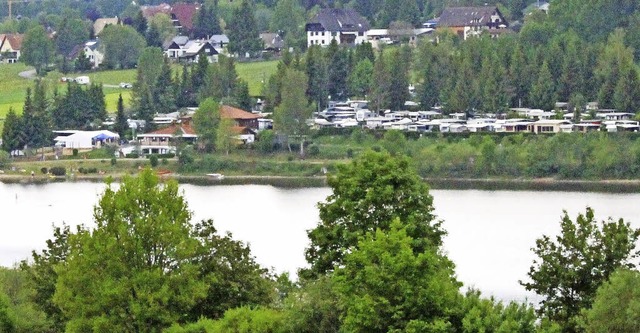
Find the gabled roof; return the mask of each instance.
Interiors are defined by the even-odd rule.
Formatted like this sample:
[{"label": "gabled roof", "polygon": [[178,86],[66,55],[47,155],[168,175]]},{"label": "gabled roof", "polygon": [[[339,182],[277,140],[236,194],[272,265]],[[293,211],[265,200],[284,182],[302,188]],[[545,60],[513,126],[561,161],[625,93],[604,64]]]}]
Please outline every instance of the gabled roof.
[{"label": "gabled roof", "polygon": [[100,45],[100,40],[96,39],[92,40],[90,40],[85,43],[84,46],[86,48],[90,50],[95,51]]},{"label": "gabled roof", "polygon": [[[181,48],[184,49],[185,53],[183,56],[187,57],[190,56],[195,56],[201,52],[205,52],[209,55],[213,55],[218,54],[217,50],[207,41],[190,41]],[[210,49],[210,51],[202,51],[208,46]]]},{"label": "gabled roof", "polygon": [[284,41],[280,35],[276,33],[260,33],[260,37],[263,41],[265,50],[266,49],[282,49],[284,46]]},{"label": "gabled roof", "polygon": [[196,13],[200,9],[200,5],[198,4],[177,3],[172,6],[171,12],[175,17],[179,21],[183,28],[190,30],[193,28],[193,19]]},{"label": "gabled roof", "polygon": [[173,136],[177,134],[180,136],[196,136],[196,133],[192,126],[190,122],[186,123],[182,123],[178,124],[175,123],[167,127],[162,128],[152,132],[144,134],[140,136],[152,136],[156,135],[163,136]]},{"label": "gabled roof", "polygon": [[309,26],[320,25],[327,31],[337,31],[352,32],[356,31],[363,32],[369,30],[369,24],[365,18],[352,9],[321,9],[311,21],[307,23],[306,29],[309,30]]},{"label": "gabled roof", "polygon": [[8,46],[10,46],[12,50],[16,51],[21,49],[22,44],[24,36],[23,34],[6,34],[5,33],[4,38],[0,38],[0,46],[10,45]]},{"label": "gabled roof", "polygon": [[214,44],[227,44],[229,43],[229,39],[227,35],[223,34],[218,34],[220,35],[212,35],[209,39],[210,42]]},{"label": "gabled roof", "polygon": [[438,27],[452,27],[475,26],[483,26],[488,24],[492,15],[496,13],[502,17],[502,15],[496,6],[481,6],[477,7],[453,7],[445,8],[437,24]]},{"label": "gabled roof", "polygon": [[141,6],[140,8],[142,12],[143,17],[147,19],[151,18],[157,14],[161,13],[165,14],[169,16],[171,15],[171,7],[169,4],[164,3],[154,6]]},{"label": "gabled roof", "polygon": [[237,108],[226,105],[223,105],[220,110],[220,114],[221,118],[229,118],[239,120],[246,120],[257,119],[262,118],[262,116],[245,111]]},{"label": "gabled roof", "polygon": [[99,18],[95,21],[93,26],[94,34],[95,35],[99,35],[102,31],[107,25],[117,25],[119,22],[118,16],[113,18]]}]

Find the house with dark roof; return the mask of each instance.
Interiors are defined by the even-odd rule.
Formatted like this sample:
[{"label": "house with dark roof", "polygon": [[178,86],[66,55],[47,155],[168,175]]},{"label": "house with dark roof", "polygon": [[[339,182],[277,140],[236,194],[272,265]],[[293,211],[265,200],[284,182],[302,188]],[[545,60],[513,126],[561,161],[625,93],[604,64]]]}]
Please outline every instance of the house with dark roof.
[{"label": "house with dark roof", "polygon": [[483,33],[489,33],[492,37],[496,37],[508,31],[509,24],[496,6],[481,6],[477,7],[455,7],[445,8],[437,24],[437,31],[449,30],[466,40],[469,36],[477,36]]},{"label": "house with dark roof", "polygon": [[213,45],[207,40],[190,40],[184,36],[177,36],[170,42],[165,45],[164,50],[165,55],[170,59],[180,62],[185,62],[189,63],[198,61],[199,57],[203,55],[212,63],[217,62],[219,53]]},{"label": "house with dark roof", "polygon": [[21,53],[21,48],[24,36],[23,34],[0,34],[0,62],[5,63],[16,63],[20,59]]},{"label": "house with dark roof", "polygon": [[305,29],[307,36],[308,46],[316,45],[327,46],[335,39],[338,44],[352,46],[367,42],[367,32],[370,27],[366,19],[360,15],[353,9],[321,9],[312,20],[305,25]]}]

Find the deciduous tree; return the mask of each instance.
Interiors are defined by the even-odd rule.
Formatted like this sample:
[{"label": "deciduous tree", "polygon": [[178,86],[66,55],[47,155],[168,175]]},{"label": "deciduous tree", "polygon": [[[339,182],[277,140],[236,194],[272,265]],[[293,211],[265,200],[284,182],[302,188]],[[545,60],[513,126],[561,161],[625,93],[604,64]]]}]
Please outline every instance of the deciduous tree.
[{"label": "deciduous tree", "polygon": [[316,227],[308,232],[311,244],[304,254],[311,267],[300,272],[302,276],[307,278],[325,274],[344,264],[344,255],[357,249],[358,240],[368,232],[373,232],[378,229],[389,230],[391,222],[397,217],[406,225],[407,234],[414,239],[412,247],[416,253],[420,253],[431,247],[440,247],[445,232],[441,227],[441,222],[435,220],[433,213],[433,200],[426,185],[412,168],[407,157],[399,156],[392,157],[388,152],[380,153],[369,151],[364,153],[349,164],[339,166],[337,173],[329,177],[328,182],[333,192],[325,201],[318,204],[321,222]]},{"label": "deciduous tree", "polygon": [[[280,104],[276,109],[274,113],[274,129],[280,134],[287,136],[288,138],[297,137],[300,142],[300,155],[304,156],[304,136],[308,129],[306,121],[311,116],[312,111],[305,94],[307,90],[308,80],[304,73],[294,69],[289,68],[286,71],[282,85],[281,93],[282,99]],[[289,151],[291,151],[290,141],[287,139],[289,146]]]},{"label": "deciduous tree", "polygon": [[43,75],[46,67],[54,61],[54,47],[53,42],[49,37],[44,29],[41,25],[37,25],[29,30],[25,35],[21,49],[22,55],[21,59],[28,65],[34,66],[38,75]]},{"label": "deciduous tree", "polygon": [[543,298],[538,311],[543,316],[560,324],[563,332],[579,332],[577,320],[582,310],[590,308],[599,286],[603,284],[616,269],[623,267],[632,267],[631,260],[640,254],[635,248],[640,233],[640,229],[634,229],[622,219],[597,222],[592,209],[587,207],[585,214],[579,214],[574,222],[565,211],[560,223],[561,231],[555,238],[545,235],[536,241],[536,247],[532,249],[538,258],[533,263],[528,273],[530,281],[520,283],[528,290],[534,291]]}]

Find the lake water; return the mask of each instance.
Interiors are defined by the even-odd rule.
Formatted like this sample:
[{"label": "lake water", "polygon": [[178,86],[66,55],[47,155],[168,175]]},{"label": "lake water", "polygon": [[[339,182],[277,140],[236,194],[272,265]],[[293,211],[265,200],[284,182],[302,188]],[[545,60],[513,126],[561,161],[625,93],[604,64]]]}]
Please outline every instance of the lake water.
[{"label": "lake water", "polygon": [[[449,234],[445,239],[445,248],[449,256],[456,264],[457,277],[467,286],[478,288],[486,295],[491,295],[503,300],[535,300],[534,296],[526,291],[518,284],[518,280],[526,279],[526,273],[534,258],[530,250],[537,238],[544,234],[553,235],[559,231],[559,222],[564,208],[574,217],[588,205],[594,208],[598,219],[621,217],[640,228],[640,194],[583,193],[577,192],[490,191],[470,190],[432,190],[436,212]],[[331,191],[327,188],[286,189],[260,185],[214,186],[185,185],[180,185],[196,220],[213,218],[219,230],[232,232],[235,239],[248,242],[258,262],[279,272],[288,271],[294,274],[298,268],[305,265],[304,250],[308,243],[305,231],[316,226],[319,217],[315,204],[325,199]],[[31,250],[43,248],[46,240],[51,238],[53,225],[60,225],[64,222],[70,225],[84,224],[92,226],[92,210],[105,186],[99,183],[78,182],[74,183],[29,184],[0,184],[0,265],[9,266],[29,256]]]}]

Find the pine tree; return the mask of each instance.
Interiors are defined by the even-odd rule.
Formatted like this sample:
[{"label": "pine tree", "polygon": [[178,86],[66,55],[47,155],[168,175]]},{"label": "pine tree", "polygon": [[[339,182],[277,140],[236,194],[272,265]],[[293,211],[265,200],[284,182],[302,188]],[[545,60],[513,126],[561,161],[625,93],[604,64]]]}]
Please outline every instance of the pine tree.
[{"label": "pine tree", "polygon": [[125,139],[127,132],[129,128],[127,120],[124,109],[124,104],[122,94],[119,94],[119,99],[118,97],[116,116],[115,120],[114,129],[119,135],[121,140]]},{"label": "pine tree", "polygon": [[552,110],[554,106],[555,100],[555,91],[551,74],[547,62],[545,61],[542,66],[538,75],[538,79],[532,87],[531,91],[530,100],[531,105],[535,108],[539,108],[545,110]]},{"label": "pine tree", "polygon": [[86,92],[89,99],[90,107],[88,110],[90,110],[88,117],[89,121],[93,123],[100,122],[105,120],[107,116],[105,97],[102,86],[101,84],[91,84],[91,85]]},{"label": "pine tree", "polygon": [[164,114],[176,111],[176,103],[174,95],[173,82],[171,76],[171,66],[165,58],[160,74],[157,79],[155,85],[153,92],[153,101],[156,111]]},{"label": "pine tree", "polygon": [[10,153],[12,150],[21,149],[24,145],[22,134],[21,123],[21,117],[17,115],[14,109],[10,108],[5,118],[2,133],[2,149]]},{"label": "pine tree", "polygon": [[409,99],[409,93],[408,88],[409,84],[408,75],[408,67],[406,62],[402,61],[401,52],[397,49],[392,56],[393,61],[390,61],[389,68],[389,91],[387,95],[387,100],[385,105],[392,110],[403,110],[405,102]]},{"label": "pine tree", "polygon": [[226,29],[228,30],[228,35],[230,42],[228,46],[229,51],[233,54],[237,54],[244,58],[247,53],[250,57],[262,49],[262,42],[259,38],[259,31],[255,19],[253,6],[250,0],[243,0],[243,1],[239,8],[235,10],[231,19]]},{"label": "pine tree", "polygon": [[374,65],[374,69],[372,82],[370,104],[371,102],[371,109],[379,112],[387,108],[386,102],[390,99],[388,97],[390,89],[390,75],[386,60],[382,52],[381,51]]},{"label": "pine tree", "polygon": [[325,107],[327,99],[326,84],[326,67],[320,46],[314,45],[309,47],[306,54],[306,73],[309,79],[309,85],[306,94],[309,100],[315,102],[318,108],[321,109]]},{"label": "pine tree", "polygon": [[233,93],[233,98],[237,103],[238,107],[244,110],[252,110],[252,104],[251,97],[249,93],[249,87],[247,82],[241,79],[238,79]]}]

